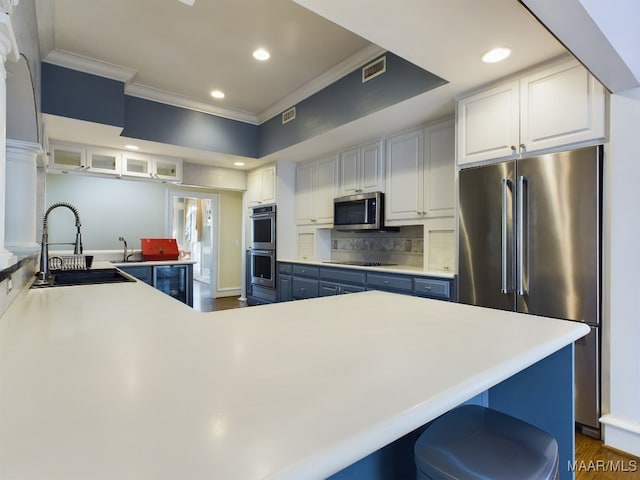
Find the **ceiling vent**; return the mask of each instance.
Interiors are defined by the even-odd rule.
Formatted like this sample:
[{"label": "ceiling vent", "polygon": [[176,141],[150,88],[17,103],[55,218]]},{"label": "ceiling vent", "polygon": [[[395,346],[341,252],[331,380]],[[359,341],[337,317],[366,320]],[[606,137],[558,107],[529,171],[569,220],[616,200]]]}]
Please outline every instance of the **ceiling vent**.
[{"label": "ceiling vent", "polygon": [[295,119],[296,117],[296,108],[295,106],[291,108],[282,113],[282,123],[283,125]]},{"label": "ceiling vent", "polygon": [[384,56],[367,65],[362,68],[362,83],[367,81],[386,72],[386,56]]}]

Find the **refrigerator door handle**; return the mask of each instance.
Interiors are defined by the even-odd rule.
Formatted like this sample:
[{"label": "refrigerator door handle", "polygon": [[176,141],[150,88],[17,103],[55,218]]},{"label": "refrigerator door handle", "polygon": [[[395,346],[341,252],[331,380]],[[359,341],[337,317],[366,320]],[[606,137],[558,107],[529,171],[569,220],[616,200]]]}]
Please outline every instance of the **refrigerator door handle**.
[{"label": "refrigerator door handle", "polygon": [[503,177],[502,182],[501,222],[501,294],[509,294],[512,289],[509,280],[511,277],[509,274],[509,265],[508,230],[509,197],[510,190],[512,190],[512,184],[511,180]]},{"label": "refrigerator door handle", "polygon": [[527,178],[523,176],[518,176],[518,183],[517,208],[517,219],[516,223],[517,235],[516,244],[518,267],[517,294],[522,297],[528,293],[528,284],[527,257],[527,248],[528,232],[525,232],[528,209],[527,211],[528,183]]}]

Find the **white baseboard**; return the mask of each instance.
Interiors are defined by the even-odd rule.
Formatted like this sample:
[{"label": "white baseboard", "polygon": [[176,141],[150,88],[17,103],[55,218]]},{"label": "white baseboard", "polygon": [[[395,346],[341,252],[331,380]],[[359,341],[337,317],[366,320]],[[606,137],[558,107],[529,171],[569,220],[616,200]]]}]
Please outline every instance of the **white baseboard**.
[{"label": "white baseboard", "polygon": [[640,422],[615,416],[615,415],[608,414],[599,419],[603,426],[603,438],[605,445],[618,450],[629,453],[636,456],[640,456]]},{"label": "white baseboard", "polygon": [[217,298],[233,296],[237,296],[241,295],[241,289],[242,288],[239,287],[235,288],[230,288],[218,289],[214,294],[214,298]]}]

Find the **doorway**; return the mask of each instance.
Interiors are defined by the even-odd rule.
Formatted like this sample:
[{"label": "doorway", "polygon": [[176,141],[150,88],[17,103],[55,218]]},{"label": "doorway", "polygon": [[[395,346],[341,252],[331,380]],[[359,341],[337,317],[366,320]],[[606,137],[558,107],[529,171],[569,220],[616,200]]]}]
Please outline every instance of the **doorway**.
[{"label": "doorway", "polygon": [[214,296],[218,274],[218,254],[219,196],[215,194],[205,194],[194,192],[170,192],[169,201],[169,224],[172,238],[176,238],[182,259],[189,259],[194,261],[193,271],[194,281],[199,283],[198,288],[208,290],[210,297]]}]

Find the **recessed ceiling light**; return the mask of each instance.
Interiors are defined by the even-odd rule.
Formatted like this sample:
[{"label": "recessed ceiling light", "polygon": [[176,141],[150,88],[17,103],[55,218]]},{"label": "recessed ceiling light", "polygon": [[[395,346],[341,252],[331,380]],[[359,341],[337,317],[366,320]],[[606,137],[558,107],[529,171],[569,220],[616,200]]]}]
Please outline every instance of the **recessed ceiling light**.
[{"label": "recessed ceiling light", "polygon": [[177,0],[180,2],[184,4],[189,6],[193,6],[195,2],[195,0]]},{"label": "recessed ceiling light", "polygon": [[215,90],[211,91],[211,96],[215,98],[220,99],[224,98],[225,96],[224,92],[223,92],[219,90]]},{"label": "recessed ceiling light", "polygon": [[244,166],[245,164],[246,163],[239,161],[234,162],[234,165],[237,166]]},{"label": "recessed ceiling light", "polygon": [[494,48],[485,53],[482,57],[482,61],[486,63],[494,63],[499,62],[505,59],[510,56],[511,52],[510,48],[502,47],[497,47],[499,48]]},{"label": "recessed ceiling light", "polygon": [[125,145],[125,148],[131,150],[139,150],[139,147],[135,145]]},{"label": "recessed ceiling light", "polygon": [[259,48],[253,52],[253,57],[258,60],[263,61],[264,61],[270,58],[270,53],[266,50],[263,48]]}]

